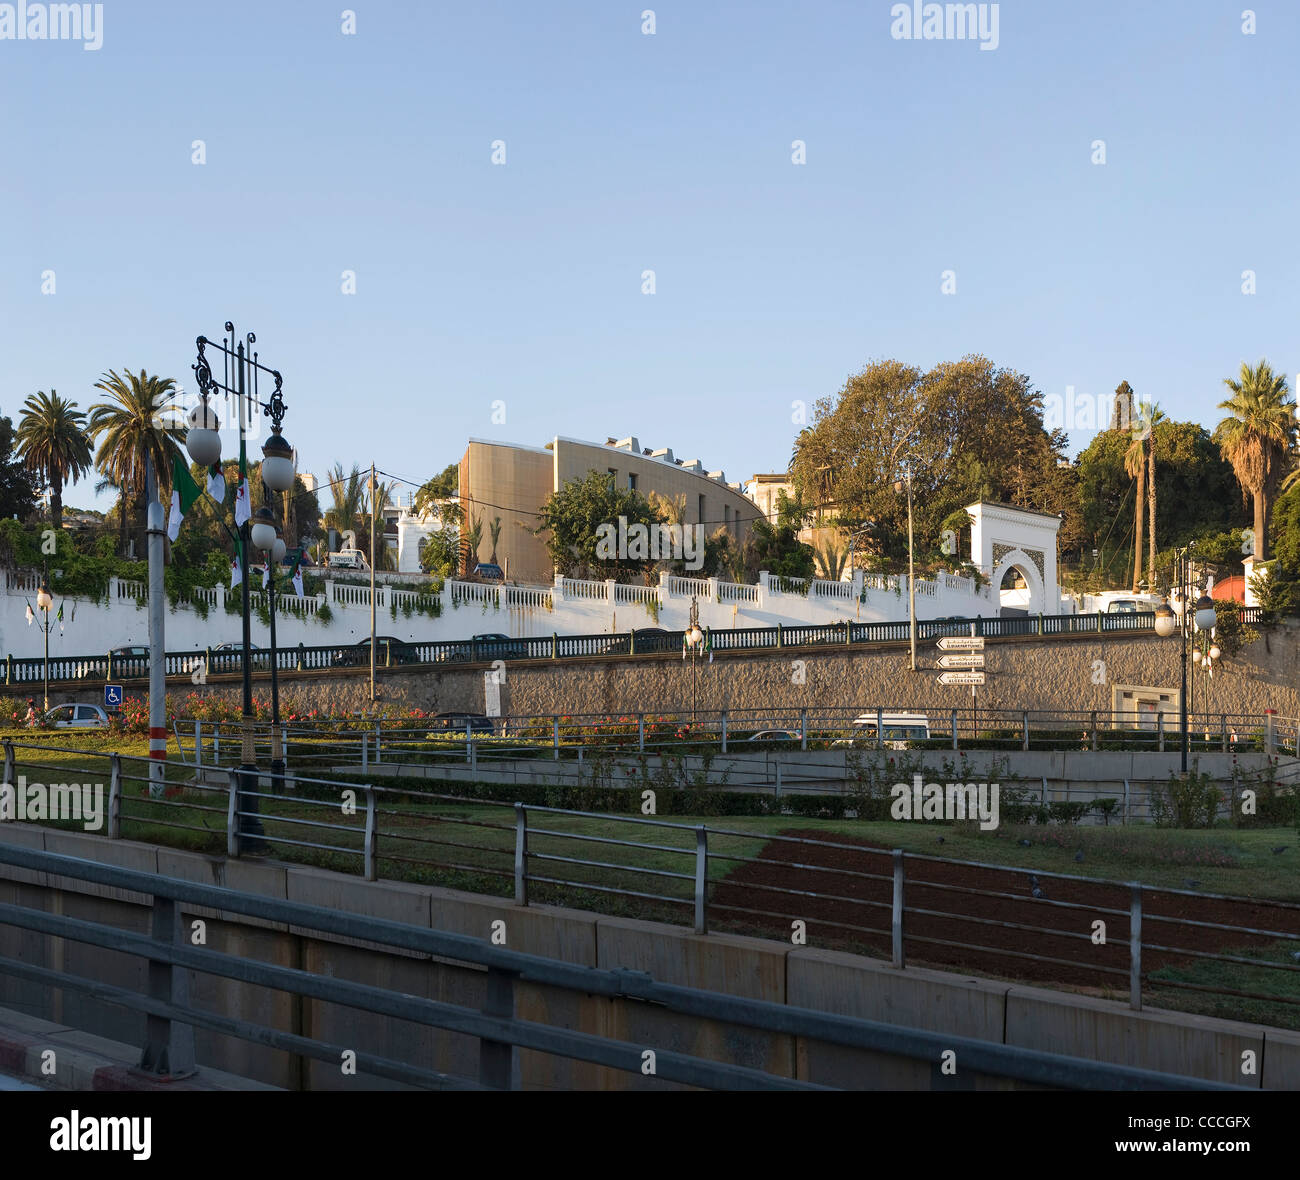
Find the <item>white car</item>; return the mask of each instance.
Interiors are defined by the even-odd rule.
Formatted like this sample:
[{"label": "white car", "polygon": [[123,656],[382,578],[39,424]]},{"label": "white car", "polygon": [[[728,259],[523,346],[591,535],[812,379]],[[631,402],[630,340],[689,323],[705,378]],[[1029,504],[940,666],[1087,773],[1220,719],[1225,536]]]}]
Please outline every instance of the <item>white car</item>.
[{"label": "white car", "polygon": [[44,714],[43,724],[57,728],[90,729],[107,729],[109,725],[109,718],[105,709],[101,705],[86,703],[74,703],[54,707]]},{"label": "white car", "polygon": [[[884,749],[905,750],[909,741],[927,740],[931,737],[927,717],[919,714],[892,714],[886,713],[880,716],[880,722],[883,730],[881,744]],[[860,736],[835,740],[832,747],[865,746],[876,746],[877,713],[865,713],[854,720],[854,726],[862,731]]]}]

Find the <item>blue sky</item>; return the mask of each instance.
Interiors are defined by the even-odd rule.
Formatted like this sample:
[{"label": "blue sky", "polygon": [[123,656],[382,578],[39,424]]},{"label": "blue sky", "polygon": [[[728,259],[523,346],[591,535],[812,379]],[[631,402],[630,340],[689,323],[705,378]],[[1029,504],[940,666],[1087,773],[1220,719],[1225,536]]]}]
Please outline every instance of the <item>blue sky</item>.
[{"label": "blue sky", "polygon": [[[100,50],[69,42],[0,40],[0,412],[15,417],[26,394],[51,387],[88,405],[99,373],[124,366],[172,375],[192,390],[193,340],[232,319],[285,375],[286,434],[318,476],[336,459],[422,479],[460,457],[469,436],[538,444],[557,434],[600,440],[632,434],[739,479],[785,466],[796,431],[790,403],[828,396],[867,361],[891,356],[922,366],[975,351],[1027,374],[1045,394],[1106,395],[1123,379],[1174,416],[1214,424],[1224,376],[1262,355],[1295,380],[1300,245],[1296,213],[1300,4],[1260,0],[1255,35],[1242,34],[1244,0],[1144,3],[1002,0],[994,51],[973,40],[894,40],[890,4],[875,0],[351,2],[357,32],[341,32],[342,2],[186,4],[106,0]],[[65,495],[72,505],[95,502],[85,484]],[[491,163],[493,140],[506,141],[506,165]],[[793,140],[806,142],[806,165],[791,164]],[[356,272],[356,295],[341,294],[343,271]],[[956,295],[941,294],[943,271],[956,272]],[[641,33],[643,9],[655,10],[655,35]],[[1106,164],[1091,163],[1095,139],[1106,140]],[[640,293],[646,269],[655,270],[656,294]],[[192,141],[202,139],[207,163],[192,164]],[[1240,292],[1248,268],[1258,293]]]}]

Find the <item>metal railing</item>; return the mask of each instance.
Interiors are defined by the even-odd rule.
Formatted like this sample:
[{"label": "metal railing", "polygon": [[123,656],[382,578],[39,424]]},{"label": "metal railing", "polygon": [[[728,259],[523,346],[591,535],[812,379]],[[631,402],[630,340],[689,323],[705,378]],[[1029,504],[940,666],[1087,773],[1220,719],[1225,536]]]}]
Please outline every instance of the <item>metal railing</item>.
[{"label": "metal railing", "polygon": [[[477,664],[499,661],[584,659],[601,657],[681,655],[683,631],[638,637],[634,631],[585,635],[544,635],[492,641],[461,640],[385,642],[376,657],[384,668],[420,665]],[[1020,637],[1151,632],[1155,623],[1152,612],[917,621],[918,640],[926,642],[948,636],[973,636],[999,640]],[[843,622],[822,625],[802,624],[708,630],[711,651],[720,652],[826,646],[849,646],[908,642],[910,624],[906,620],[886,622]],[[50,683],[145,678],[148,674],[148,658],[93,654],[54,657],[49,660]],[[368,646],[336,644],[287,646],[276,651],[276,668],[282,671],[316,671],[369,667]],[[241,671],[240,652],[197,649],[166,654],[167,676],[236,674]],[[32,685],[44,679],[45,660],[37,657],[10,656],[4,662],[5,685]],[[271,655],[266,649],[253,653],[254,672],[269,672]],[[473,587],[487,599],[500,594],[498,586]],[[1257,621],[1258,607],[1242,609],[1242,622]]]},{"label": "metal railing", "polygon": [[[0,864],[47,874],[52,885],[61,877],[148,896],[152,917],[149,935],[22,905],[0,904],[0,924],[134,957],[148,963],[144,990],[124,988],[15,957],[0,958],[0,973],[56,989],[69,990],[146,1015],[140,1069],[161,1076],[183,1074],[195,1065],[194,1029],[201,1028],[337,1066],[341,1046],[212,1011],[190,1003],[190,972],[333,1004],[479,1040],[478,1076],[456,1076],[359,1050],[355,1059],[362,1072],[432,1089],[519,1089],[520,1048],[597,1065],[639,1077],[645,1074],[647,1047],[521,1018],[515,1008],[520,983],[540,985],[574,995],[650,1004],[677,1017],[707,1020],[935,1065],[950,1051],[960,1054],[964,1070],[1041,1086],[1082,1089],[1244,1091],[1243,1087],[1086,1060],[659,982],[643,972],[580,966],[495,946],[485,940],[106,865],[77,858],[0,844]],[[447,1003],[190,945],[181,919],[184,906],[196,906],[475,967],[485,972],[482,1008]],[[828,1089],[821,1084],[683,1053],[662,1044],[653,1048],[655,1078],[699,1087],[738,1089]],[[931,1068],[931,1088],[949,1088],[938,1069]]]},{"label": "metal railing", "polygon": [[[907,966],[906,943],[922,947],[925,960],[942,963],[950,951],[984,956],[985,969],[1014,975],[1017,963],[1047,964],[1103,979],[1127,979],[1130,1005],[1141,1008],[1144,982],[1158,989],[1200,991],[1283,1005],[1300,1005],[1300,996],[1152,977],[1148,956],[1163,966],[1212,961],[1267,972],[1300,972],[1300,962],[1270,960],[1175,943],[1168,934],[1152,937],[1153,926],[1177,934],[1215,931],[1239,941],[1266,938],[1300,944],[1300,904],[1184,890],[870,848],[834,837],[815,838],[488,799],[297,774],[262,777],[269,787],[252,796],[234,769],[188,780],[176,765],[162,794],[149,794],[149,759],[65,751],[95,764],[42,761],[29,764],[42,779],[108,775],[104,833],[111,840],[125,835],[192,846],[197,833],[208,847],[238,858],[247,820],[257,814],[265,826],[265,838],[282,856],[358,873],[366,878],[431,879],[480,892],[510,895],[525,906],[542,890],[547,901],[627,913],[688,925],[703,935],[712,927],[788,937],[792,921],[814,922],[849,949],[878,951],[883,940],[895,967]],[[1196,919],[1174,912],[1192,898],[1278,914],[1270,926]],[[1110,938],[1110,962],[1101,957],[1084,922],[1052,926],[1037,917],[1063,911],[1095,915],[1120,927]],[[963,867],[998,877],[997,887],[925,879],[924,866]],[[997,944],[1007,929],[1061,944],[1052,955]],[[48,749],[5,741],[5,783],[17,783],[24,749]],[[1016,911],[994,917],[972,910],[971,898],[990,898]],[[928,928],[934,923],[974,926],[975,937],[954,938]],[[1073,891],[1088,888],[1087,901],[1052,896],[1058,884]],[[1127,946],[1127,962],[1114,961],[1114,946]],[[816,863],[829,854],[837,864]],[[1127,905],[1114,898],[1127,890]]]}]

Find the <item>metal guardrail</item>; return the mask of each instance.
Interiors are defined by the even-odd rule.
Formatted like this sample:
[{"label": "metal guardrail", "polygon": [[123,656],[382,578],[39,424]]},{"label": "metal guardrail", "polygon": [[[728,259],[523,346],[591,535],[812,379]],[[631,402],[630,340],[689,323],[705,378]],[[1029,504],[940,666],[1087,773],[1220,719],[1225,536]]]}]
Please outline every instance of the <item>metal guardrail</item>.
[{"label": "metal guardrail", "polygon": [[[460,640],[385,644],[376,657],[384,668],[420,665],[477,664],[497,661],[574,659],[617,656],[650,656],[682,653],[683,631],[649,635],[637,631],[588,635],[560,635],[494,640]],[[917,620],[917,639],[930,642],[949,635],[994,638],[1147,632],[1154,630],[1153,612],[1108,614],[1035,616],[954,620]],[[716,652],[907,642],[909,638],[908,621],[845,623],[708,630],[709,645]],[[119,657],[110,653],[49,657],[50,683],[60,683],[145,678],[149,672],[147,657]],[[296,672],[368,667],[368,648],[338,643],[310,646],[301,644],[276,650],[277,670]],[[165,654],[167,676],[236,674],[242,671],[241,653],[200,649]],[[5,685],[33,685],[44,680],[44,658],[6,656],[4,667]],[[254,671],[270,671],[271,652],[267,648],[253,653]],[[1242,622],[1256,622],[1260,608],[1244,608]]]},{"label": "metal guardrail", "polygon": [[[472,767],[529,759],[551,760],[556,777],[583,777],[570,763],[591,768],[602,758],[627,759],[646,755],[724,758],[733,773],[749,764],[769,780],[773,769],[769,754],[784,751],[844,752],[846,765],[862,753],[885,750],[1018,751],[1044,750],[1170,752],[1181,748],[1177,715],[1156,714],[1153,727],[1135,724],[1130,715],[1090,711],[934,709],[921,706],[850,706],[846,707],[704,710],[664,713],[485,716],[460,713],[422,718],[376,718],[294,719],[280,723],[282,740],[295,764],[320,769],[383,763],[450,767],[462,761]],[[1199,713],[1189,715],[1189,753],[1300,754],[1300,725],[1274,714]],[[195,763],[228,764],[235,758],[242,732],[240,723],[176,719],[172,726],[181,753]],[[931,738],[909,741],[891,715],[923,719]]]},{"label": "metal guardrail", "polygon": [[[577,966],[495,946],[478,939],[0,844],[0,864],[144,894],[152,899],[150,935],[18,905],[0,904],[0,922],[16,928],[135,956],[148,964],[146,991],[134,991],[14,958],[0,958],[0,973],[83,994],[146,1014],[141,1069],[160,1075],[180,1074],[194,1067],[194,1028],[203,1028],[337,1065],[342,1046],[204,1010],[189,1003],[188,972],[193,971],[479,1038],[478,1077],[457,1077],[358,1051],[357,1064],[368,1073],[434,1089],[518,1089],[521,1047],[643,1076],[647,1047],[522,1019],[516,1013],[516,986],[527,981],[570,993],[652,1004],[668,1012],[932,1064],[933,1088],[946,1088],[937,1068],[945,1053],[957,1052],[965,1070],[1040,1086],[1120,1090],[1247,1091],[1244,1087],[1085,1060],[658,982],[643,972]],[[183,905],[204,907],[475,966],[486,971],[486,1001],[480,1010],[190,946],[181,919]],[[686,1054],[661,1046],[653,1048],[657,1078],[701,1087],[740,1089],[826,1089],[831,1087]]]},{"label": "metal guardrail", "polygon": [[[163,797],[132,798],[132,783],[148,792],[149,759],[67,751],[99,762],[98,768],[45,761],[30,764],[43,778],[103,774],[103,762],[109,762],[106,836],[119,839],[127,822],[150,838],[166,840],[175,829],[224,839],[226,855],[239,857],[248,819],[259,814],[271,846],[378,880],[385,863],[390,875],[428,877],[431,870],[479,892],[491,880],[523,907],[538,886],[568,898],[638,899],[666,921],[687,922],[703,935],[719,917],[744,927],[765,919],[806,919],[809,899],[853,908],[854,915],[889,908],[889,926],[861,921],[817,920],[858,940],[889,935],[894,966],[905,968],[904,942],[907,914],[1016,929],[1088,943],[1090,935],[993,920],[950,909],[917,908],[907,900],[907,864],[943,863],[1034,879],[1117,888],[1126,884],[1103,879],[873,849],[831,839],[785,836],[652,818],[503,802],[335,779],[262,775],[271,788],[250,794],[235,770],[220,771],[218,783],[174,780]],[[1153,896],[1216,899],[1300,915],[1300,904],[1157,888],[1132,882],[1126,911],[1060,901],[1045,902],[1044,910],[1064,907],[1093,913],[1124,914],[1129,927],[1129,995],[1134,1009],[1142,1007],[1143,950],[1277,971],[1300,972],[1300,966],[1142,941],[1143,900]],[[787,883],[745,884],[744,904],[710,898],[727,881],[709,868],[721,864],[779,867]],[[853,853],[863,863],[857,868],[818,866],[804,854],[797,863],[739,854],[739,842]],[[823,891],[798,881],[800,874],[823,880],[891,881],[891,901],[863,899],[859,889]],[[1162,916],[1156,920],[1177,929],[1213,929],[1255,937],[1297,939],[1296,933]],[[1062,963],[1068,960],[908,933],[906,939],[1032,961]],[[1210,991],[1284,1005],[1300,1001],[1286,996],[1161,980],[1159,987]],[[5,740],[5,782],[15,783],[20,751],[29,747]],[[1024,896],[961,886],[961,894],[1025,901]],[[1072,965],[1084,970],[1125,974],[1081,959]],[[758,893],[786,906],[779,910],[753,900]],[[466,805],[488,812],[486,819],[463,814]],[[873,871],[872,863],[888,856],[889,872]],[[662,834],[653,842],[638,838],[653,829]],[[941,891],[948,887],[920,880],[922,888]]]}]

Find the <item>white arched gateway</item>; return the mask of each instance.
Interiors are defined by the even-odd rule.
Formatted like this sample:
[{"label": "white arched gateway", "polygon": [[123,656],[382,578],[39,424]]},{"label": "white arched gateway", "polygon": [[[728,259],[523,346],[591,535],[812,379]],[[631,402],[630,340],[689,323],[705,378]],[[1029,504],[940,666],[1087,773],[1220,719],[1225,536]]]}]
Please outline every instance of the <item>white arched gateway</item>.
[{"label": "white arched gateway", "polygon": [[1057,534],[1062,520],[1057,516],[1008,505],[981,501],[965,507],[971,519],[971,560],[990,581],[990,597],[995,604],[1008,573],[1015,570],[1024,582],[1023,608],[1032,614],[1055,614],[1061,612],[1057,565]]}]

